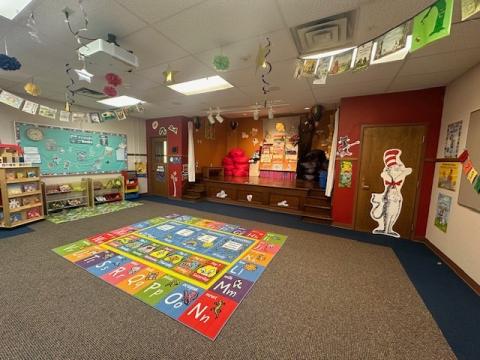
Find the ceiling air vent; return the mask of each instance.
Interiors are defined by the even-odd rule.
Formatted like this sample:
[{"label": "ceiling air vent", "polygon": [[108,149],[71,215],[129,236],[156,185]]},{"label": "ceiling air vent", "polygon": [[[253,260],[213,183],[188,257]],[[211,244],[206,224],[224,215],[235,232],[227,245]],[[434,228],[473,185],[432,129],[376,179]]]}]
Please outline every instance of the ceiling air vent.
[{"label": "ceiling air vent", "polygon": [[297,48],[301,56],[341,47],[344,47],[352,41],[354,30],[356,15],[356,9],[352,11],[317,20],[291,28],[291,32]]}]

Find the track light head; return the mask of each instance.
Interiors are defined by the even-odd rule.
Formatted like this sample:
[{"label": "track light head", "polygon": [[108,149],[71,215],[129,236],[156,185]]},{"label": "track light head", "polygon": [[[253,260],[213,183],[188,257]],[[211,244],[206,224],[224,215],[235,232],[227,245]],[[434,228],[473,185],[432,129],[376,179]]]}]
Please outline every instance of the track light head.
[{"label": "track light head", "polygon": [[208,114],[209,115],[207,117],[209,122],[212,126],[215,122],[215,118],[213,117],[213,113],[211,108],[210,107]]},{"label": "track light head", "polygon": [[272,106],[270,106],[268,110],[268,119],[274,119],[274,115]]}]

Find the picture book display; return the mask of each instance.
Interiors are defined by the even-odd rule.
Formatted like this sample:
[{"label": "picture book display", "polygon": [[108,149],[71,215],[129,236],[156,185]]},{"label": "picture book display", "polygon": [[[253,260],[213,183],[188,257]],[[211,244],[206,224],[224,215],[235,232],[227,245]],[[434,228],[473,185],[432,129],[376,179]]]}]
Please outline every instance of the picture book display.
[{"label": "picture book display", "polygon": [[25,161],[38,165],[43,176],[115,173],[127,169],[127,136],[123,134],[117,134],[52,126],[15,122],[17,144],[23,148]]},{"label": "picture book display", "polygon": [[103,280],[207,337],[214,340],[236,308],[248,293],[286,240],[287,236],[254,229],[246,229],[235,225],[183,215],[174,214],[164,217],[159,217],[101,234],[96,235],[53,249],[55,253]]}]

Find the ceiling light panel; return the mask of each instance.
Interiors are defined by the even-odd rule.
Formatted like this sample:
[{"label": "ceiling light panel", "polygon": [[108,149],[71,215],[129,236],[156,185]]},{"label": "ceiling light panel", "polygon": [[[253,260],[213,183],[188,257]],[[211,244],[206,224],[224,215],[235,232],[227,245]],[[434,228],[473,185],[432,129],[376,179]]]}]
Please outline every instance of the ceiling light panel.
[{"label": "ceiling light panel", "polygon": [[6,18],[11,20],[15,18],[20,12],[32,2],[32,0],[0,0],[0,16],[2,16]]},{"label": "ceiling light panel", "polygon": [[216,76],[208,77],[199,79],[176,84],[167,86],[173,90],[179,92],[185,95],[193,95],[222,90],[234,87],[228,82],[221,77],[217,75]]},{"label": "ceiling light panel", "polygon": [[140,103],[145,103],[144,101],[128,96],[123,95],[123,96],[114,97],[102,100],[98,100],[97,102],[100,103],[113,107],[120,107],[136,105]]}]

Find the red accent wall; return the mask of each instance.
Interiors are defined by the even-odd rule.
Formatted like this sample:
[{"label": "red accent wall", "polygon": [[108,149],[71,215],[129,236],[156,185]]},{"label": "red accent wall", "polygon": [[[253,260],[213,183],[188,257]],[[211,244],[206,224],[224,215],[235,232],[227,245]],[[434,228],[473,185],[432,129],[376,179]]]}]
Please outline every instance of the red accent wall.
[{"label": "red accent wall", "polygon": [[[436,156],[443,105],[444,87],[413,91],[356,97],[342,99],[340,105],[338,136],[349,136],[352,142],[360,139],[362,125],[373,124],[393,124],[424,123],[428,125],[426,143],[425,158],[420,188],[420,196],[416,221],[415,236],[421,237],[425,235],[435,164],[433,160]],[[354,146],[350,149],[352,153],[351,157],[359,159],[353,161],[354,167],[352,177],[352,188],[340,188],[335,185],[332,197],[332,217],[335,224],[348,227],[353,227],[354,218],[358,163],[360,158],[360,146]],[[339,158],[336,158],[336,174],[339,174]]]},{"label": "red accent wall", "polygon": [[[187,181],[182,179],[182,165],[188,163],[188,124],[189,118],[181,116],[177,116],[175,117],[169,117],[146,120],[147,152],[150,159],[150,138],[160,136],[159,132],[162,127],[167,130],[167,154],[169,159],[168,168],[167,166],[168,172],[169,196],[174,196],[174,189],[173,182],[170,177],[175,171],[177,176],[176,187],[176,193],[175,197],[180,198],[182,197],[183,184]],[[181,157],[181,163],[175,164],[170,162],[170,157]],[[177,133],[168,129],[171,126],[177,129]],[[159,123],[154,130],[153,126],[154,122]],[[147,163],[148,170],[150,171],[151,164]],[[176,153],[173,151],[176,146]]]}]

